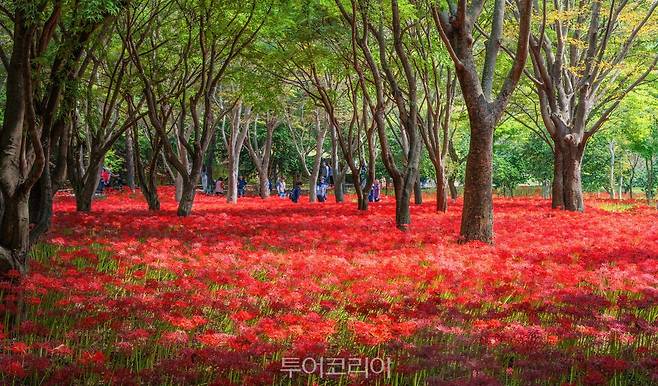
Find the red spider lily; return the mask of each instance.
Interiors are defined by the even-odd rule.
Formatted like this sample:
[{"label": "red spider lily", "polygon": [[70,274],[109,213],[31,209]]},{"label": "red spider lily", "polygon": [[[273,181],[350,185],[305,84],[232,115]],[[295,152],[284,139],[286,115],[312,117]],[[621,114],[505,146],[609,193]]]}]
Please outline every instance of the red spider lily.
[{"label": "red spider lily", "polygon": [[[405,234],[394,230],[392,199],[372,205],[366,214],[347,204],[292,204],[286,200],[242,198],[238,205],[229,205],[217,197],[198,195],[192,217],[177,218],[171,188],[163,188],[162,212],[149,212],[138,194],[112,193],[96,203],[93,215],[76,213],[72,197],[56,196],[53,228],[44,244],[37,247],[30,273],[17,284],[2,284],[1,312],[15,312],[21,298],[28,312],[18,327],[6,324],[0,338],[4,348],[0,356],[0,383],[22,383],[11,377],[28,377],[28,383],[38,383],[45,378],[52,384],[91,383],[210,383],[214,381],[241,384],[277,383],[282,378],[280,357],[364,357],[364,353],[392,357],[401,383],[433,382],[438,375],[450,383],[562,384],[567,380],[580,384],[603,382],[633,373],[632,379],[651,383],[657,367],[653,348],[658,340],[654,311],[658,305],[658,224],[655,210],[634,202],[635,208],[622,213],[606,212],[593,201],[586,215],[549,210],[548,202],[534,198],[496,198],[496,245],[457,244],[460,210],[457,204],[446,214],[434,214],[431,204],[412,207],[413,228]],[[344,379],[359,385],[370,381],[351,374]],[[298,373],[300,384],[317,382]]]},{"label": "red spider lily", "polygon": [[106,362],[106,357],[104,353],[100,351],[84,351],[80,359],[80,363],[84,365],[102,365]]}]

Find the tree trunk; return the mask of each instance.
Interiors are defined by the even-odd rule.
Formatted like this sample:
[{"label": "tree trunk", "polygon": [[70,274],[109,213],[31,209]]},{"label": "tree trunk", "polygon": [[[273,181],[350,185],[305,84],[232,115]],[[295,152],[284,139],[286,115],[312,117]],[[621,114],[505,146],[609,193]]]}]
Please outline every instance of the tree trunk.
[{"label": "tree trunk", "polygon": [[228,164],[228,184],[226,192],[226,196],[227,202],[233,204],[237,203],[238,199],[238,191],[237,184],[238,186],[239,160],[239,156],[229,155]]},{"label": "tree trunk", "polygon": [[563,149],[563,169],[564,167],[563,181],[564,209],[571,211],[575,211],[584,212],[584,204],[582,188],[581,173],[582,150],[577,146],[569,146],[565,149]]},{"label": "tree trunk", "polygon": [[447,212],[447,196],[448,192],[447,183],[445,175],[445,169],[442,163],[439,166],[435,165],[436,183],[436,212]]},{"label": "tree trunk", "polygon": [[156,189],[142,189],[143,196],[144,196],[147,202],[148,208],[151,211],[159,211],[160,209],[160,203],[158,194]]},{"label": "tree trunk", "polygon": [[410,203],[413,192],[414,182],[404,180],[415,178],[412,176],[406,176],[406,178],[397,182],[394,179],[394,183],[396,202],[396,227],[402,231],[407,231],[411,222],[410,213]]},{"label": "tree trunk", "polygon": [[[208,178],[208,184],[212,184],[214,176],[213,167],[215,163],[215,155],[216,149],[217,135],[216,130],[212,136],[207,150],[205,166],[206,170],[205,172]],[[214,190],[215,189],[209,189]]]},{"label": "tree trunk", "polygon": [[559,145],[556,143],[554,153],[554,168],[552,186],[552,209],[565,209],[564,194],[564,176],[563,155]]},{"label": "tree trunk", "polygon": [[335,167],[333,172],[334,182],[334,189],[335,199],[338,204],[344,202],[344,187],[345,173],[340,171],[338,167]]},{"label": "tree trunk", "polygon": [[420,179],[420,175],[418,175],[414,184],[414,203],[417,205],[421,205],[423,200],[422,197],[422,191]]},{"label": "tree trunk", "polygon": [[52,176],[49,167],[45,167],[42,175],[30,191],[29,200],[29,216],[31,229],[30,234],[30,244],[33,245],[37,238],[44,233],[50,228],[53,208],[53,198],[56,192],[54,185]]},{"label": "tree trunk", "polygon": [[178,216],[185,217],[190,215],[192,210],[196,189],[196,180],[198,179],[198,175],[193,175],[189,180],[184,182],[181,197],[178,208],[177,213]]},{"label": "tree trunk", "polygon": [[633,200],[633,192],[634,174],[634,169],[632,169],[629,178],[628,187],[629,199]]},{"label": "tree trunk", "polygon": [[652,157],[649,157],[645,158],[645,164],[647,176],[647,182],[646,195],[647,203],[650,205],[653,198],[653,173],[653,159]]},{"label": "tree trunk", "polygon": [[456,178],[454,174],[451,174],[448,178],[448,185],[450,193],[450,196],[453,201],[456,201],[458,197],[458,190],[455,183],[456,182]]},{"label": "tree trunk", "polygon": [[[189,161],[187,155],[187,151],[181,140],[177,137],[176,141],[177,145],[178,157],[180,161],[187,171],[189,169]],[[185,184],[183,176],[179,171],[176,171],[175,188],[175,198],[177,203],[181,201],[184,189],[184,184]]]},{"label": "tree trunk", "polygon": [[474,119],[476,117],[471,117],[471,131],[469,152],[467,158],[464,188],[464,201],[460,237],[460,242],[465,242],[477,240],[487,243],[493,243],[493,211],[492,188],[492,164],[493,142],[493,124]]},{"label": "tree trunk", "polygon": [[132,135],[130,130],[128,130],[125,135],[126,143],[126,167],[127,173],[126,175],[127,179],[127,183],[132,192],[136,191],[135,190],[135,170],[134,151],[134,147]]},{"label": "tree trunk", "polygon": [[3,193],[0,204],[3,208],[3,215],[0,221],[0,234],[2,234],[2,238],[0,242],[0,273],[6,273],[10,270],[16,270],[22,275],[27,272],[27,259],[29,248],[29,193],[19,192],[12,196],[8,196]]},{"label": "tree trunk", "polygon": [[608,145],[609,145],[609,149],[611,157],[610,160],[610,167],[609,180],[610,188],[609,192],[610,196],[610,199],[615,199],[615,178],[614,174],[615,152],[615,145],[614,141],[610,141]]},{"label": "tree trunk", "polygon": [[267,199],[270,195],[269,178],[267,168],[262,171],[259,170],[259,196],[263,199]]},{"label": "tree trunk", "polygon": [[334,124],[331,127],[331,165],[333,172],[334,193],[336,202],[341,204],[344,200],[344,193],[343,184],[345,176],[345,173],[341,172],[341,169],[339,163],[338,150],[340,146],[336,128]]},{"label": "tree trunk", "polygon": [[161,154],[161,142],[156,139],[157,143],[153,146],[151,158],[149,165],[148,170],[145,170],[142,161],[139,148],[138,135],[138,126],[133,126],[132,131],[133,143],[136,144],[134,155],[135,169],[141,192],[147,202],[149,210],[156,211],[160,209],[160,203],[157,191],[157,183],[156,179],[157,175],[157,164]]},{"label": "tree trunk", "polygon": [[79,212],[90,212],[91,210],[93,197],[99,184],[101,166],[100,162],[89,166],[88,171],[88,175],[84,177],[77,189],[75,189],[76,209]]},{"label": "tree trunk", "polygon": [[367,211],[368,209],[368,203],[369,205],[368,197],[362,195],[357,197],[357,204],[358,210],[363,211]]}]

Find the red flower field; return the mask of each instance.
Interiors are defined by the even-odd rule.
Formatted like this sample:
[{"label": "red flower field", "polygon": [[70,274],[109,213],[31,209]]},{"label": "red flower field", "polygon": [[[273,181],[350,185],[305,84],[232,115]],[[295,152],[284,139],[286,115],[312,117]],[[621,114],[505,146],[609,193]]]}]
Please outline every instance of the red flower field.
[{"label": "red flower field", "polygon": [[[406,234],[394,229],[394,200],[373,204],[367,213],[358,212],[354,203],[294,204],[288,200],[245,198],[233,207],[220,198],[198,195],[192,217],[177,218],[170,188],[164,188],[163,211],[150,214],[139,194],[115,193],[96,201],[92,214],[76,214],[73,197],[61,195],[56,199],[53,229],[33,253],[30,273],[18,288],[6,285],[2,289],[4,328],[1,332],[0,377],[1,384],[380,384],[384,385],[431,384],[592,384],[637,385],[658,383],[658,211],[638,203],[617,204],[592,200],[585,215],[551,210],[548,201],[533,198],[495,199],[495,245],[457,244],[461,203],[450,206],[449,214],[434,214],[431,202],[412,208],[412,229]],[[18,321],[11,319],[17,298],[25,302]]]}]

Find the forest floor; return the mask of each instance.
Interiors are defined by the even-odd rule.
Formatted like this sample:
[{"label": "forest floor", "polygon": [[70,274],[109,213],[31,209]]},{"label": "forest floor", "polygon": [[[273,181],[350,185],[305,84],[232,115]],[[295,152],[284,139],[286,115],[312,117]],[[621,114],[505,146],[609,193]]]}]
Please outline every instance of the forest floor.
[{"label": "forest floor", "polygon": [[[412,208],[412,229],[404,234],[394,228],[394,200],[386,197],[363,214],[354,203],[293,203],[286,199],[241,198],[237,205],[228,205],[223,198],[198,194],[192,217],[177,218],[171,188],[162,188],[163,211],[150,213],[139,194],[113,193],[95,201],[92,214],[76,213],[73,196],[57,196],[52,230],[33,252],[30,273],[17,288],[5,284],[2,291],[5,330],[0,332],[0,384],[358,384],[404,385],[411,384],[596,384],[637,385],[658,383],[658,211],[638,202],[589,201],[586,214],[550,210],[550,202],[536,198],[495,199],[495,245],[457,244],[462,202],[451,205],[447,214],[435,214],[433,201]],[[14,298],[21,297],[26,305],[18,324],[9,317]]]}]

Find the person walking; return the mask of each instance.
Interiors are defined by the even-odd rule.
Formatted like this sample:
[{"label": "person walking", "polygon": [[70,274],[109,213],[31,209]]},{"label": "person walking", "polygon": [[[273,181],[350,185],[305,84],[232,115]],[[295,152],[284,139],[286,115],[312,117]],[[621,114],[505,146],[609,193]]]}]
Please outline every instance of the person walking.
[{"label": "person walking", "polygon": [[284,198],[286,194],[286,188],[285,181],[280,177],[278,178],[276,186],[277,192],[280,198]]},{"label": "person walking", "polygon": [[109,171],[106,167],[102,167],[102,169],[100,175],[100,193],[103,193],[106,187],[108,187],[110,183],[111,176]]},{"label": "person walking", "polygon": [[296,182],[294,187],[290,194],[290,199],[293,201],[291,202],[297,203],[301,194],[301,182]]},{"label": "person walking", "polygon": [[373,185],[370,191],[368,199],[369,199],[369,202],[379,202],[380,199],[381,187],[380,183],[378,179],[374,179]]},{"label": "person walking", "polygon": [[245,196],[245,191],[247,184],[246,178],[244,176],[240,176],[238,179],[238,197],[242,197]]},{"label": "person walking", "polygon": [[207,194],[209,193],[209,185],[208,176],[206,171],[205,168],[202,172],[201,180],[202,188],[204,193]]},{"label": "person walking", "polygon": [[327,197],[327,186],[326,181],[324,177],[321,177],[318,182],[316,186],[316,192],[317,198],[319,202],[325,202]]}]

